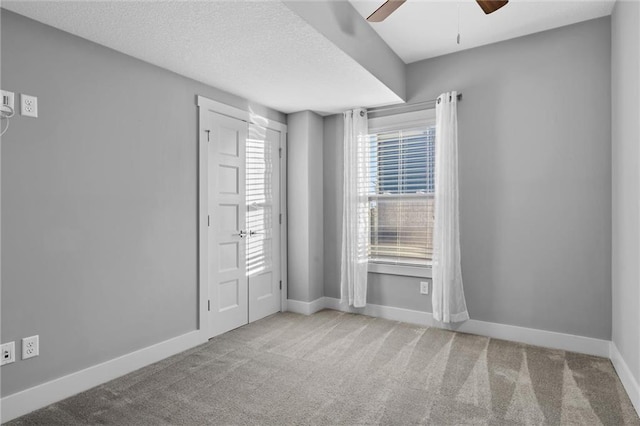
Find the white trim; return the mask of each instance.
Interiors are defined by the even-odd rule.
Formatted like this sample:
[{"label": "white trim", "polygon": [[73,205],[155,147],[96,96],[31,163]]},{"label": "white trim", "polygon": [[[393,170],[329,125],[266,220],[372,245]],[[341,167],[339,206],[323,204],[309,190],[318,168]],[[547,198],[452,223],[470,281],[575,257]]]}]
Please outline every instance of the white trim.
[{"label": "white trim", "polygon": [[257,125],[284,133],[287,133],[287,125],[273,120],[268,119],[257,114],[201,96],[197,96],[197,105],[202,110],[207,110],[241,120],[253,124]]},{"label": "white trim", "polygon": [[632,373],[624,359],[618,350],[617,346],[614,342],[610,342],[610,354],[609,356],[614,367],[631,401],[637,413],[640,414],[640,385]]},{"label": "white trim", "polygon": [[356,308],[348,306],[346,302],[342,302],[338,298],[324,297],[325,304],[325,308],[348,312],[361,314],[369,316],[382,318],[395,321],[399,321],[424,326],[431,326],[431,314],[426,312],[381,305],[368,304],[363,308]]},{"label": "white trim", "polygon": [[[208,288],[208,240],[206,237],[208,233],[208,205],[207,201],[208,193],[208,132],[204,131],[209,127],[207,120],[207,108],[198,107],[198,112],[199,120],[198,124],[199,136],[198,169],[199,169],[198,184],[198,261],[199,271],[198,280],[199,320],[198,327],[204,338],[209,338],[209,312],[208,305],[209,301]],[[198,96],[198,105],[200,105],[201,99],[205,99]]]},{"label": "white trim", "polygon": [[325,308],[326,298],[322,297],[310,302],[299,301],[291,299],[287,299],[286,304],[286,309],[287,311],[301,314],[306,315],[310,315],[321,310]]},{"label": "white trim", "polygon": [[427,127],[435,125],[435,106],[434,108],[424,109],[403,113],[392,114],[371,118],[368,119],[369,134],[381,133],[406,129],[410,129],[422,127]]},{"label": "white trim", "polygon": [[244,121],[249,122],[250,120],[250,113],[244,110],[219,102],[201,96],[197,96],[197,105],[201,110],[205,109],[214,112]]},{"label": "white trim", "polygon": [[365,307],[356,309],[343,304],[336,298],[325,297],[324,307],[341,311],[359,313],[366,315],[431,327],[439,327],[455,331],[479,335],[528,344],[604,357],[609,357],[609,341],[581,336],[502,324],[481,321],[471,319],[460,324],[447,325],[436,322],[431,313],[426,312],[387,306],[369,304]]},{"label": "white trim", "polygon": [[371,262],[368,263],[368,272],[371,273],[406,276],[424,278],[432,278],[432,266],[423,266],[423,267],[404,265],[390,264]]},{"label": "white trim", "polygon": [[4,423],[23,415],[94,387],[171,356],[189,349],[206,342],[199,331],[193,331],[188,333],[119,357],[13,394],[0,399],[1,409],[1,422]]},{"label": "white trim", "polygon": [[281,135],[280,147],[282,155],[280,159],[280,213],[282,216],[282,222],[280,226],[281,236],[280,241],[281,257],[281,279],[282,283],[281,296],[281,312],[287,311],[288,279],[288,226],[287,197],[287,187],[288,135],[286,125],[280,133]]},{"label": "white trim", "polygon": [[463,323],[444,327],[452,330],[465,333],[481,335],[489,337],[532,345],[592,355],[609,358],[609,341],[605,340],[575,335],[543,330],[496,323],[481,321],[471,319]]},{"label": "white trim", "polygon": [[284,135],[286,135],[288,131],[288,128],[286,124],[272,120],[270,120],[254,114],[250,115],[250,123],[256,124],[269,129],[277,131]]}]

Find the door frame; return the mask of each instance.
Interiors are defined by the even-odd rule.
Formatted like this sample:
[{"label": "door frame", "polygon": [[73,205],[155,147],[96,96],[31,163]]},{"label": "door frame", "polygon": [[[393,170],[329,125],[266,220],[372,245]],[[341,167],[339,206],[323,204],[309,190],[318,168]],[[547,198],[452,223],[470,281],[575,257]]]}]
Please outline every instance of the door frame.
[{"label": "door frame", "polygon": [[280,213],[282,217],[282,222],[280,228],[280,276],[282,281],[281,298],[281,312],[286,310],[287,293],[288,289],[287,278],[287,189],[287,125],[229,105],[206,98],[202,96],[197,96],[198,116],[198,230],[198,330],[205,341],[210,338],[208,321],[210,297],[209,293],[208,248],[209,241],[208,224],[208,183],[209,168],[208,155],[208,129],[206,125],[206,114],[210,112],[220,114],[243,121],[249,124],[257,125],[280,132]]}]

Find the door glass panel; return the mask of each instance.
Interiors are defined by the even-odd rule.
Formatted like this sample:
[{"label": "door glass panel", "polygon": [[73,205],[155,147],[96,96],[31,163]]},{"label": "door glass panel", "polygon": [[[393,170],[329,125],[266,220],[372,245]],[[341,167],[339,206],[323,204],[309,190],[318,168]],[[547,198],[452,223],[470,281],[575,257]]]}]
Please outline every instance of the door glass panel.
[{"label": "door glass panel", "polygon": [[247,240],[246,249],[247,273],[249,277],[263,274],[272,270],[273,256],[272,249],[273,237],[272,233],[274,228],[273,219],[274,214],[273,195],[273,147],[266,135],[266,129],[256,126],[250,126],[246,147],[246,194],[247,206],[246,225],[251,234]]}]

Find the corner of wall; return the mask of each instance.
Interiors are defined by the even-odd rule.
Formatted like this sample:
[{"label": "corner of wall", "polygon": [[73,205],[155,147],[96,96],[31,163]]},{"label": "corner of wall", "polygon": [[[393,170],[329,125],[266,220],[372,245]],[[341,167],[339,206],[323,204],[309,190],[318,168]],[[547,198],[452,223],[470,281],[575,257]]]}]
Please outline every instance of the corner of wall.
[{"label": "corner of wall", "polygon": [[323,280],[324,266],[323,251],[323,117],[311,111],[304,111],[289,115],[288,198],[289,226],[289,299],[299,301],[310,302],[324,295]]},{"label": "corner of wall", "polygon": [[616,1],[611,18],[611,62],[612,162],[612,345],[611,358],[622,381],[637,409],[640,409],[640,333],[638,327],[640,316],[637,307],[640,303],[640,267],[638,263],[640,252],[640,125],[637,118],[640,114],[640,8],[639,2]]}]

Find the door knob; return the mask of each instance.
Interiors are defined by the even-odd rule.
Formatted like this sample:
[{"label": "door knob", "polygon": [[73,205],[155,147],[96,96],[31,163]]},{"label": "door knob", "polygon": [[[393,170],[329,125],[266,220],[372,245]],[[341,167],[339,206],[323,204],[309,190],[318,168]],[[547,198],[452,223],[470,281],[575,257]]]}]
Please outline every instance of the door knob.
[{"label": "door knob", "polygon": [[245,238],[243,237],[247,236],[247,232],[243,230],[240,230],[238,234],[237,235],[241,237],[239,238]]}]

